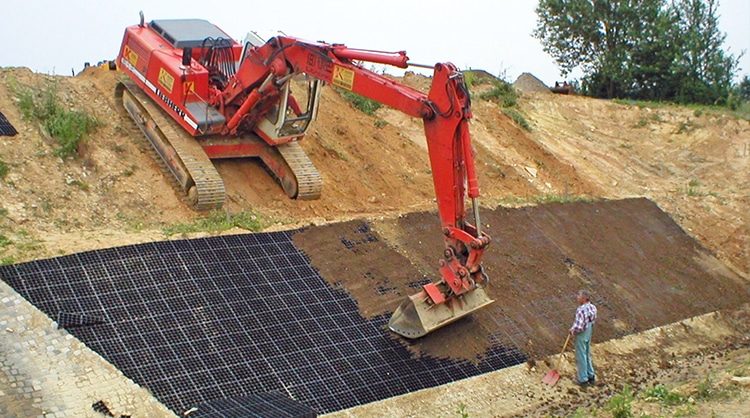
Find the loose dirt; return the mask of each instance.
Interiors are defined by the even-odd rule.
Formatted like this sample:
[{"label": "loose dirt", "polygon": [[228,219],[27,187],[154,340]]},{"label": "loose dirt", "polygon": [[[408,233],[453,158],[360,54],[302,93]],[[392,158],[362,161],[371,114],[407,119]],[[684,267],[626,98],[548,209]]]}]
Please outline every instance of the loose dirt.
[{"label": "loose dirt", "polygon": [[[750,297],[747,281],[727,268],[691,238],[653,203],[644,198],[586,203],[553,204],[515,209],[500,208],[483,212],[483,224],[494,241],[484,257],[485,270],[493,280],[487,292],[496,302],[456,324],[408,344],[416,354],[477,360],[491,344],[516,347],[534,359],[559,351],[575,312],[574,295],[579,288],[589,289],[600,311],[594,341],[604,341],[719,309],[738,306]],[[370,317],[392,312],[406,295],[416,293],[427,278],[434,279],[442,244],[437,217],[434,213],[412,213],[395,220],[376,221],[371,224],[361,221],[311,228],[295,235],[294,242],[305,251],[326,280],[347,290],[356,300],[363,315]]]},{"label": "loose dirt", "polygon": [[544,83],[531,73],[523,73],[513,82],[513,87],[525,93],[551,93],[550,89]]}]

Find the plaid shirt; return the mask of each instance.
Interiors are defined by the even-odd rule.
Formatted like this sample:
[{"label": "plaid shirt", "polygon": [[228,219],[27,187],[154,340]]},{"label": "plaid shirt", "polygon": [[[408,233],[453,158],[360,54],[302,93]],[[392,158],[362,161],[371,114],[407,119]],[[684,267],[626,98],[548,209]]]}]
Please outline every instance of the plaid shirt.
[{"label": "plaid shirt", "polygon": [[575,320],[570,330],[575,334],[579,334],[585,330],[589,324],[593,324],[596,320],[597,316],[597,310],[595,306],[589,302],[587,302],[584,304],[579,306],[576,311]]}]

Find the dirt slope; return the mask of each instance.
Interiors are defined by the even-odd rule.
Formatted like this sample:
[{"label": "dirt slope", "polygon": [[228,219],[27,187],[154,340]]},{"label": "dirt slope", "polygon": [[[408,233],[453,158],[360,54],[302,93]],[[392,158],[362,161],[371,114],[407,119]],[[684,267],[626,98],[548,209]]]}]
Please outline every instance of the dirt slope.
[{"label": "dirt slope", "polygon": [[[33,73],[25,69],[0,69],[0,108],[21,133],[15,137],[0,137],[0,158],[9,164],[10,172],[0,186],[4,198],[1,206],[8,212],[0,220],[0,228],[16,245],[4,249],[4,256],[22,260],[106,246],[153,240],[162,226],[195,218],[199,215],[187,209],[160,171],[141,134],[130,120],[117,113],[112,95],[117,73],[93,67],[77,77],[48,76]],[[287,199],[259,163],[246,160],[221,161],[216,164],[225,181],[228,195],[226,209],[232,213],[252,209],[277,222],[298,224],[432,209],[434,194],[420,120],[408,119],[394,110],[383,109],[375,116],[368,116],[355,109],[330,89],[325,89],[318,119],[309,138],[302,145],[324,177],[323,197],[317,201],[300,202]],[[482,190],[487,202],[552,193],[596,194],[597,190],[579,177],[574,168],[557,160],[488,103],[479,103],[473,128]],[[77,158],[63,161],[53,154],[56,144],[37,125],[22,118],[11,90],[12,85],[36,88],[53,85],[65,106],[88,111],[99,119],[101,126],[85,143]],[[429,85],[429,79],[413,76],[408,82]],[[535,176],[526,167],[533,167]]]},{"label": "dirt slope", "polygon": [[653,108],[621,105],[608,101],[573,96],[549,95],[528,95],[522,105],[532,121],[534,140],[561,160],[574,165],[578,174],[608,197],[646,196],[668,212],[692,235],[719,255],[723,260],[731,263],[746,273],[750,271],[750,139],[750,122],[716,113],[673,106]]},{"label": "dirt slope", "polygon": [[[642,331],[714,310],[739,306],[750,298],[749,281],[732,272],[690,237],[653,203],[644,198],[587,203],[549,204],[543,206],[485,211],[486,230],[494,239],[484,258],[483,267],[492,280],[487,292],[496,302],[468,318],[413,342],[409,348],[432,356],[477,359],[492,344],[518,348],[532,358],[549,355],[559,350],[575,310],[574,295],[579,288],[589,288],[599,311],[595,341],[603,341]],[[355,221],[310,228],[294,236],[295,244],[302,248],[326,280],[347,290],[356,300],[363,315],[370,317],[393,312],[404,297],[417,292],[425,277],[434,280],[441,248],[440,226],[434,213],[412,213],[395,220],[376,221],[371,224]]]}]

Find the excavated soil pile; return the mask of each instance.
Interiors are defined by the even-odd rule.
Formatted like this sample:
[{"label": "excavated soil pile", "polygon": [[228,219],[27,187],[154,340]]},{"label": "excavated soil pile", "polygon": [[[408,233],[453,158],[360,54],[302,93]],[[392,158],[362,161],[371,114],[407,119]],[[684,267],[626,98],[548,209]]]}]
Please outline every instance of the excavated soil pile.
[{"label": "excavated soil pile", "polygon": [[[477,359],[493,344],[517,347],[533,358],[558,352],[577,308],[573,297],[578,289],[589,288],[600,311],[594,338],[596,343],[719,309],[736,306],[749,299],[748,283],[728,269],[687,234],[651,201],[642,198],[589,203],[554,204],[516,209],[484,210],[482,221],[494,241],[484,257],[484,266],[492,281],[488,292],[497,302],[471,316],[409,345],[414,352],[440,357]],[[295,235],[294,243],[304,250],[325,279],[348,290],[357,302],[362,314],[369,317],[394,310],[404,296],[417,292],[426,275],[433,277],[442,245],[437,218],[434,213],[414,213],[393,221],[368,223],[356,221],[308,229]]]},{"label": "excavated soil pile", "polygon": [[538,92],[545,93],[551,93],[550,89],[540,80],[531,73],[522,73],[516,80],[513,84],[515,88],[525,93],[534,93]]}]

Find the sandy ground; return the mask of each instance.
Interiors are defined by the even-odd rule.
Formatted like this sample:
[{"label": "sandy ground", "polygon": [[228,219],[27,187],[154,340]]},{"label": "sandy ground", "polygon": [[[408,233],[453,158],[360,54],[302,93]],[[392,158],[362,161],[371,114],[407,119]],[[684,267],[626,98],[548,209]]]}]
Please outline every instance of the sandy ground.
[{"label": "sandy ground", "polygon": [[[572,353],[566,353],[560,371],[563,376],[558,384],[552,387],[541,383],[542,377],[551,369],[543,363],[521,365],[448,384],[436,389],[428,389],[326,415],[332,417],[411,417],[434,416],[450,417],[567,416],[577,412],[582,416],[611,416],[605,407],[611,396],[620,393],[627,384],[638,395],[631,408],[638,416],[640,412],[664,416],[678,416],[681,409],[690,415],[727,417],[742,416],[750,407],[750,389],[732,382],[733,375],[747,376],[750,372],[750,341],[748,337],[750,308],[746,305],[739,309],[712,313],[596,345],[592,349],[598,370],[598,380],[595,386],[581,389],[572,383],[571,377],[575,368]],[[667,407],[645,400],[644,393],[658,383],[685,396],[685,400],[677,405]],[[698,391],[696,376],[710,376],[711,393],[702,399]],[[557,356],[550,361],[557,365]]]}]

